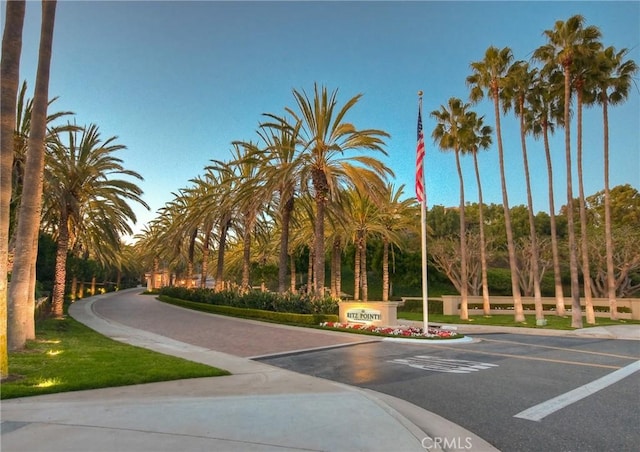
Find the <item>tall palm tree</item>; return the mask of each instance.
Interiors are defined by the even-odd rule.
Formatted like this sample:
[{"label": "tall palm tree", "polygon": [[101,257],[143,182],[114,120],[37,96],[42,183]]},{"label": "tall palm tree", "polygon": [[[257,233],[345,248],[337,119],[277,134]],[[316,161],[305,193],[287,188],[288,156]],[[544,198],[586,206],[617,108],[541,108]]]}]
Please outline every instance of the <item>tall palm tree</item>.
[{"label": "tall palm tree", "polygon": [[531,70],[525,61],[516,61],[509,69],[506,79],[505,88],[502,93],[503,108],[505,113],[513,106],[514,111],[519,120],[520,136],[527,195],[527,207],[530,237],[530,264],[534,293],[534,300],[536,320],[543,320],[544,318],[540,285],[539,252],[531,188],[528,153],[526,143],[526,134],[530,130],[531,112],[528,103],[528,96],[537,74],[537,70]]},{"label": "tall palm tree", "polygon": [[604,144],[604,211],[607,281],[607,294],[609,302],[610,316],[614,320],[618,318],[615,282],[615,269],[613,259],[614,252],[612,235],[610,190],[609,181],[609,139],[608,106],[620,104],[627,99],[634,74],[638,72],[638,65],[632,60],[625,60],[629,50],[625,49],[618,51],[611,45],[597,55],[596,90],[596,101],[602,106],[603,116]]},{"label": "tall palm tree", "polygon": [[25,11],[25,0],[6,2],[5,26],[2,42],[2,55],[0,65],[0,83],[1,87],[0,110],[0,253],[0,378],[4,378],[8,373],[7,324],[7,301],[8,249],[9,235],[12,170],[13,162],[13,142],[12,138],[16,123],[16,99],[19,77],[19,70],[22,42],[22,33]]},{"label": "tall palm tree", "polygon": [[593,42],[580,56],[574,60],[574,77],[573,84],[575,89],[577,101],[577,153],[576,157],[578,178],[580,229],[580,238],[586,319],[588,324],[595,324],[595,315],[593,303],[591,268],[589,258],[587,215],[584,187],[583,168],[583,147],[582,143],[583,133],[583,106],[595,103],[595,89],[593,75],[596,53],[601,47],[600,42]]},{"label": "tall palm tree", "polygon": [[351,227],[352,238],[354,245],[355,252],[354,267],[354,299],[368,301],[367,255],[366,254],[368,238],[372,235],[384,232],[383,218],[379,214],[379,209],[367,193],[363,193],[354,188],[346,190],[346,196],[348,200],[346,203],[348,207],[345,210],[347,214],[347,222]]},{"label": "tall palm tree", "polygon": [[383,139],[389,136],[385,131],[374,129],[365,129],[359,130],[352,124],[346,121],[346,116],[361,98],[361,94],[352,97],[338,110],[337,90],[329,93],[326,87],[320,87],[315,83],[312,99],[305,91],[292,91],[299,111],[287,107],[286,111],[293,116],[295,122],[301,122],[302,168],[302,181],[312,185],[316,207],[316,215],[314,229],[315,278],[314,283],[314,293],[319,296],[324,296],[325,276],[325,268],[324,223],[326,206],[331,199],[335,199],[341,185],[355,186],[364,191],[373,190],[379,180],[392,172],[380,161],[367,155],[345,156],[346,151],[367,150],[380,152],[385,155]]},{"label": "tall palm tree", "polygon": [[218,243],[218,249],[216,261],[215,286],[216,291],[224,290],[225,253],[227,245],[227,240],[230,228],[233,226],[237,209],[233,195],[236,191],[237,181],[234,174],[232,165],[228,162],[213,160],[212,165],[205,167],[207,181],[213,185],[214,189],[206,196],[202,200],[204,211],[209,215],[214,216],[217,227]]},{"label": "tall palm tree", "polygon": [[33,320],[35,306],[34,293],[30,290],[35,279],[35,265],[40,221],[42,190],[42,178],[44,166],[45,144],[49,78],[56,6],[56,0],[49,0],[42,3],[42,21],[37,71],[30,133],[25,171],[26,181],[20,211],[20,219],[17,227],[15,259],[8,296],[8,346],[10,350],[23,349],[28,338],[35,338],[35,325]]},{"label": "tall palm tree", "polygon": [[572,160],[571,153],[570,114],[571,96],[571,77],[575,59],[587,52],[591,52],[591,46],[599,39],[601,35],[598,29],[592,26],[584,27],[584,17],[580,15],[574,15],[566,21],[557,20],[552,30],[545,30],[544,34],[548,42],[534,51],[534,58],[546,64],[550,70],[556,67],[561,67],[564,75],[564,115],[563,122],[565,133],[565,154],[567,178],[567,219],[568,225],[572,307],[572,327],[581,328],[583,324],[580,300],[577,254],[573,208]]},{"label": "tall palm tree", "polygon": [[496,122],[496,130],[504,215],[510,268],[511,274],[512,292],[514,300],[514,317],[516,322],[525,322],[519,285],[518,270],[516,262],[515,249],[507,191],[506,184],[503,147],[500,118],[500,95],[506,74],[513,57],[511,49],[506,47],[501,49],[492,46],[487,49],[483,60],[471,63],[471,68],[473,72],[466,80],[468,86],[472,87],[470,97],[473,102],[479,101],[484,95],[485,90],[493,102]]},{"label": "tall palm tree", "polygon": [[281,227],[281,234],[279,256],[278,291],[283,294],[288,288],[287,275],[287,270],[289,258],[289,238],[291,217],[295,206],[296,191],[299,184],[299,175],[300,159],[295,147],[298,143],[301,124],[300,121],[292,125],[285,119],[267,113],[266,116],[276,121],[275,123],[263,122],[258,132],[262,142],[265,146],[265,163],[261,176],[277,195],[277,213]]},{"label": "tall palm tree", "polygon": [[556,315],[565,316],[564,298],[558,244],[558,239],[553,182],[553,169],[549,141],[549,133],[553,134],[555,130],[554,118],[563,113],[558,110],[559,97],[555,92],[559,85],[553,80],[563,76],[558,72],[551,72],[542,69],[535,78],[529,94],[528,102],[533,115],[532,132],[535,138],[542,135],[546,161],[548,184],[548,193],[551,239],[552,257],[554,273],[554,284],[556,304]]},{"label": "tall palm tree", "polygon": [[208,267],[216,220],[217,209],[221,200],[217,199],[217,191],[218,187],[217,182],[211,171],[207,171],[203,176],[199,176],[191,180],[194,185],[184,190],[192,200],[193,198],[193,204],[188,213],[189,217],[191,223],[198,226],[202,230],[201,248],[202,246],[201,259],[201,270],[200,287],[203,288],[207,287]]},{"label": "tall palm tree", "polygon": [[118,178],[122,176],[143,180],[139,174],[122,166],[122,160],[112,155],[117,151],[125,149],[125,145],[115,144],[116,136],[102,141],[97,125],[92,124],[84,128],[79,137],[77,132],[68,132],[67,141],[58,136],[57,145],[51,148],[45,171],[45,218],[51,218],[56,224],[57,246],[54,284],[52,298],[52,309],[54,316],[62,317],[66,276],[66,263],[68,251],[74,248],[83,233],[89,231],[89,236],[100,238],[101,244],[95,244],[99,247],[105,247],[107,243],[118,249],[120,245],[120,235],[133,233],[128,221],[135,223],[136,217],[128,201],[134,201],[148,208],[147,204],[141,199],[142,191],[134,182]]},{"label": "tall palm tree", "polygon": [[250,274],[251,264],[250,253],[253,230],[259,213],[273,192],[265,186],[265,182],[261,176],[264,160],[255,154],[256,144],[249,142],[235,142],[232,153],[233,161],[231,162],[238,185],[234,198],[242,216],[243,261],[241,286],[243,290],[248,290],[251,286]]},{"label": "tall palm tree", "polygon": [[487,317],[490,313],[490,306],[487,267],[486,244],[484,224],[484,207],[481,182],[478,163],[478,153],[480,149],[488,149],[492,142],[491,134],[494,132],[490,126],[484,125],[484,117],[479,117],[472,111],[468,123],[470,134],[470,141],[467,151],[471,153],[473,157],[477,185],[478,189],[479,207],[478,213],[479,217],[480,249],[481,271],[481,278],[483,302],[483,312]]},{"label": "tall palm tree", "polygon": [[419,216],[419,207],[416,203],[416,198],[407,198],[402,200],[404,193],[404,184],[396,188],[393,184],[388,183],[385,189],[386,195],[379,206],[379,214],[383,228],[381,234],[383,244],[382,277],[382,302],[388,302],[391,290],[389,263],[390,248],[394,246],[400,246],[402,239],[402,233],[409,231],[418,232],[415,219]]},{"label": "tall palm tree", "polygon": [[[10,230],[17,222],[18,212],[20,204],[22,192],[24,185],[26,156],[31,126],[31,116],[33,108],[33,99],[27,98],[27,84],[25,80],[21,86],[18,96],[16,114],[16,126],[13,136],[14,141],[13,148],[14,159],[13,163],[12,178],[11,208],[12,212]],[[76,126],[71,124],[61,125],[54,125],[57,120],[68,115],[73,115],[73,112],[67,111],[47,113],[47,133],[45,139],[45,146],[50,146],[55,144],[55,134],[59,132],[76,130],[80,130]],[[58,98],[54,97],[48,101],[48,111]],[[10,237],[9,247],[11,252],[14,237]]]},{"label": "tall palm tree", "polygon": [[469,130],[467,125],[469,104],[464,104],[459,98],[450,98],[447,105],[441,105],[440,109],[431,112],[431,117],[435,118],[437,122],[436,126],[432,133],[432,137],[442,151],[453,150],[455,157],[459,179],[460,199],[459,209],[460,213],[460,234],[461,289],[461,299],[460,318],[468,321],[468,298],[466,232],[464,187],[464,180],[460,160],[460,155],[468,143]]}]

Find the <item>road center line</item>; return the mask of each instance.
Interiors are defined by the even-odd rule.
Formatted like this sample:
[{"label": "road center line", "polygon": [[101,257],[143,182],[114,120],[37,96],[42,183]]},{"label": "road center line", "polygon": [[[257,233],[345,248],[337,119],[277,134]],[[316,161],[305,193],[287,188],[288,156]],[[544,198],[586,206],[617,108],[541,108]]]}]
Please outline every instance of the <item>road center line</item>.
[{"label": "road center line", "polygon": [[515,415],[514,417],[534,421],[539,421],[550,414],[601,390],[632,374],[640,369],[640,361],[636,361],[605,376],[547,401],[534,406]]},{"label": "road center line", "polygon": [[575,353],[589,354],[603,356],[626,359],[636,360],[640,357],[637,356],[633,356],[613,354],[609,353],[592,351],[586,350],[582,350],[573,348],[561,347],[550,346],[538,344],[532,344],[515,341],[481,338],[482,341],[512,344],[520,345],[524,346],[542,348],[565,351],[569,351]]}]

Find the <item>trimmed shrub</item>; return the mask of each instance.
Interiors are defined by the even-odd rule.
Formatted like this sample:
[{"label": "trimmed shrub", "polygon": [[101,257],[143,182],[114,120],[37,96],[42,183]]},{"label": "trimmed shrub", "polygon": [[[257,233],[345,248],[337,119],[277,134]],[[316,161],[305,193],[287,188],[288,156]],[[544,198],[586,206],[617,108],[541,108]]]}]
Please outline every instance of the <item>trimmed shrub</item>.
[{"label": "trimmed shrub", "polygon": [[184,300],[161,294],[158,298],[162,301],[171,304],[210,313],[225,315],[244,318],[264,320],[284,323],[306,325],[318,325],[324,322],[338,322],[338,316],[330,314],[303,314],[255,309],[211,304]]},{"label": "trimmed shrub", "polygon": [[304,294],[293,294],[289,293],[281,295],[273,292],[250,291],[244,295],[234,291],[223,291],[217,292],[211,289],[189,289],[182,287],[163,287],[158,294],[178,299],[212,305],[277,312],[283,312],[297,314],[330,314],[334,315],[338,313],[338,301],[328,297],[320,299]]}]

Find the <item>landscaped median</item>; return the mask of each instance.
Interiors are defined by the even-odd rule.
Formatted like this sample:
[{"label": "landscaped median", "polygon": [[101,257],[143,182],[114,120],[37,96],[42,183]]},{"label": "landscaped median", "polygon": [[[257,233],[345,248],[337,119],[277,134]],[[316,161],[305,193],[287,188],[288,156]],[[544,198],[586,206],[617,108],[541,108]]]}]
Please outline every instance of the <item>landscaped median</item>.
[{"label": "landscaped median", "polygon": [[[444,328],[430,327],[426,333],[420,328],[408,326],[381,327],[362,323],[339,323],[338,315],[323,313],[303,314],[299,313],[281,312],[270,310],[221,305],[206,301],[192,301],[161,294],[157,297],[160,301],[190,309],[216,314],[296,326],[326,329],[351,333],[388,337],[395,337],[420,340],[436,340],[459,339],[465,337],[454,330],[448,330]],[[182,296],[189,296],[189,292],[184,292]]]},{"label": "landscaped median", "polygon": [[381,336],[390,337],[398,337],[410,339],[429,339],[433,340],[446,339],[458,339],[464,336],[453,330],[433,327],[429,327],[426,334],[422,328],[407,326],[384,327],[365,324],[339,323],[333,322],[325,322],[320,326],[347,332],[354,332]]}]

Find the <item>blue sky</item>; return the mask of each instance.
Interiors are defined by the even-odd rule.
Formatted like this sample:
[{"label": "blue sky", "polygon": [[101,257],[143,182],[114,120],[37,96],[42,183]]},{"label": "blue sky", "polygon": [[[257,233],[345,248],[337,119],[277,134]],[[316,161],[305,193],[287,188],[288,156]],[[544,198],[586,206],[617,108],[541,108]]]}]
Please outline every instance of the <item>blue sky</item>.
[{"label": "blue sky", "polygon": [[[427,153],[425,164],[428,205],[455,206],[460,198],[454,155],[437,150],[430,136],[435,124],[428,114],[453,96],[469,101],[465,78],[470,74],[469,63],[481,60],[488,46],[511,47],[515,58],[528,60],[535,49],[545,43],[543,31],[577,13],[585,16],[587,25],[600,27],[605,45],[632,49],[628,57],[640,63],[640,2],[483,2],[244,2],[60,1],[57,10],[49,96],[59,96],[52,110],[73,110],[78,124],[97,123],[104,138],[114,136],[128,148],[118,154],[127,168],[140,172],[145,179],[140,185],[151,211],[136,207],[139,231],[179,189],[190,185],[189,180],[201,174],[211,159],[228,160],[233,140],[252,140],[263,113],[282,113],[285,106],[294,106],[292,89],[312,91],[315,82],[339,91],[340,104],[360,92],[364,95],[347,119],[360,128],[379,128],[391,134],[386,147],[389,157],[380,156],[395,173],[395,184],[406,184],[406,194],[413,197],[418,89],[424,91],[423,114]],[[628,183],[640,189],[640,94],[636,85],[626,103],[610,110],[611,186]],[[602,113],[598,106],[585,111],[584,155],[585,191],[589,195],[603,189]],[[512,206],[527,203],[517,122],[511,115],[502,120],[509,201]],[[27,1],[21,74],[32,90],[37,60],[41,3]],[[535,211],[548,210],[546,169],[542,144],[529,139],[528,146]],[[479,157],[485,202],[501,203],[496,145]],[[560,128],[551,144],[554,155],[556,207],[566,203],[563,132]],[[466,201],[478,200],[471,157],[463,159]],[[487,100],[473,107],[494,127],[493,108]]]}]

